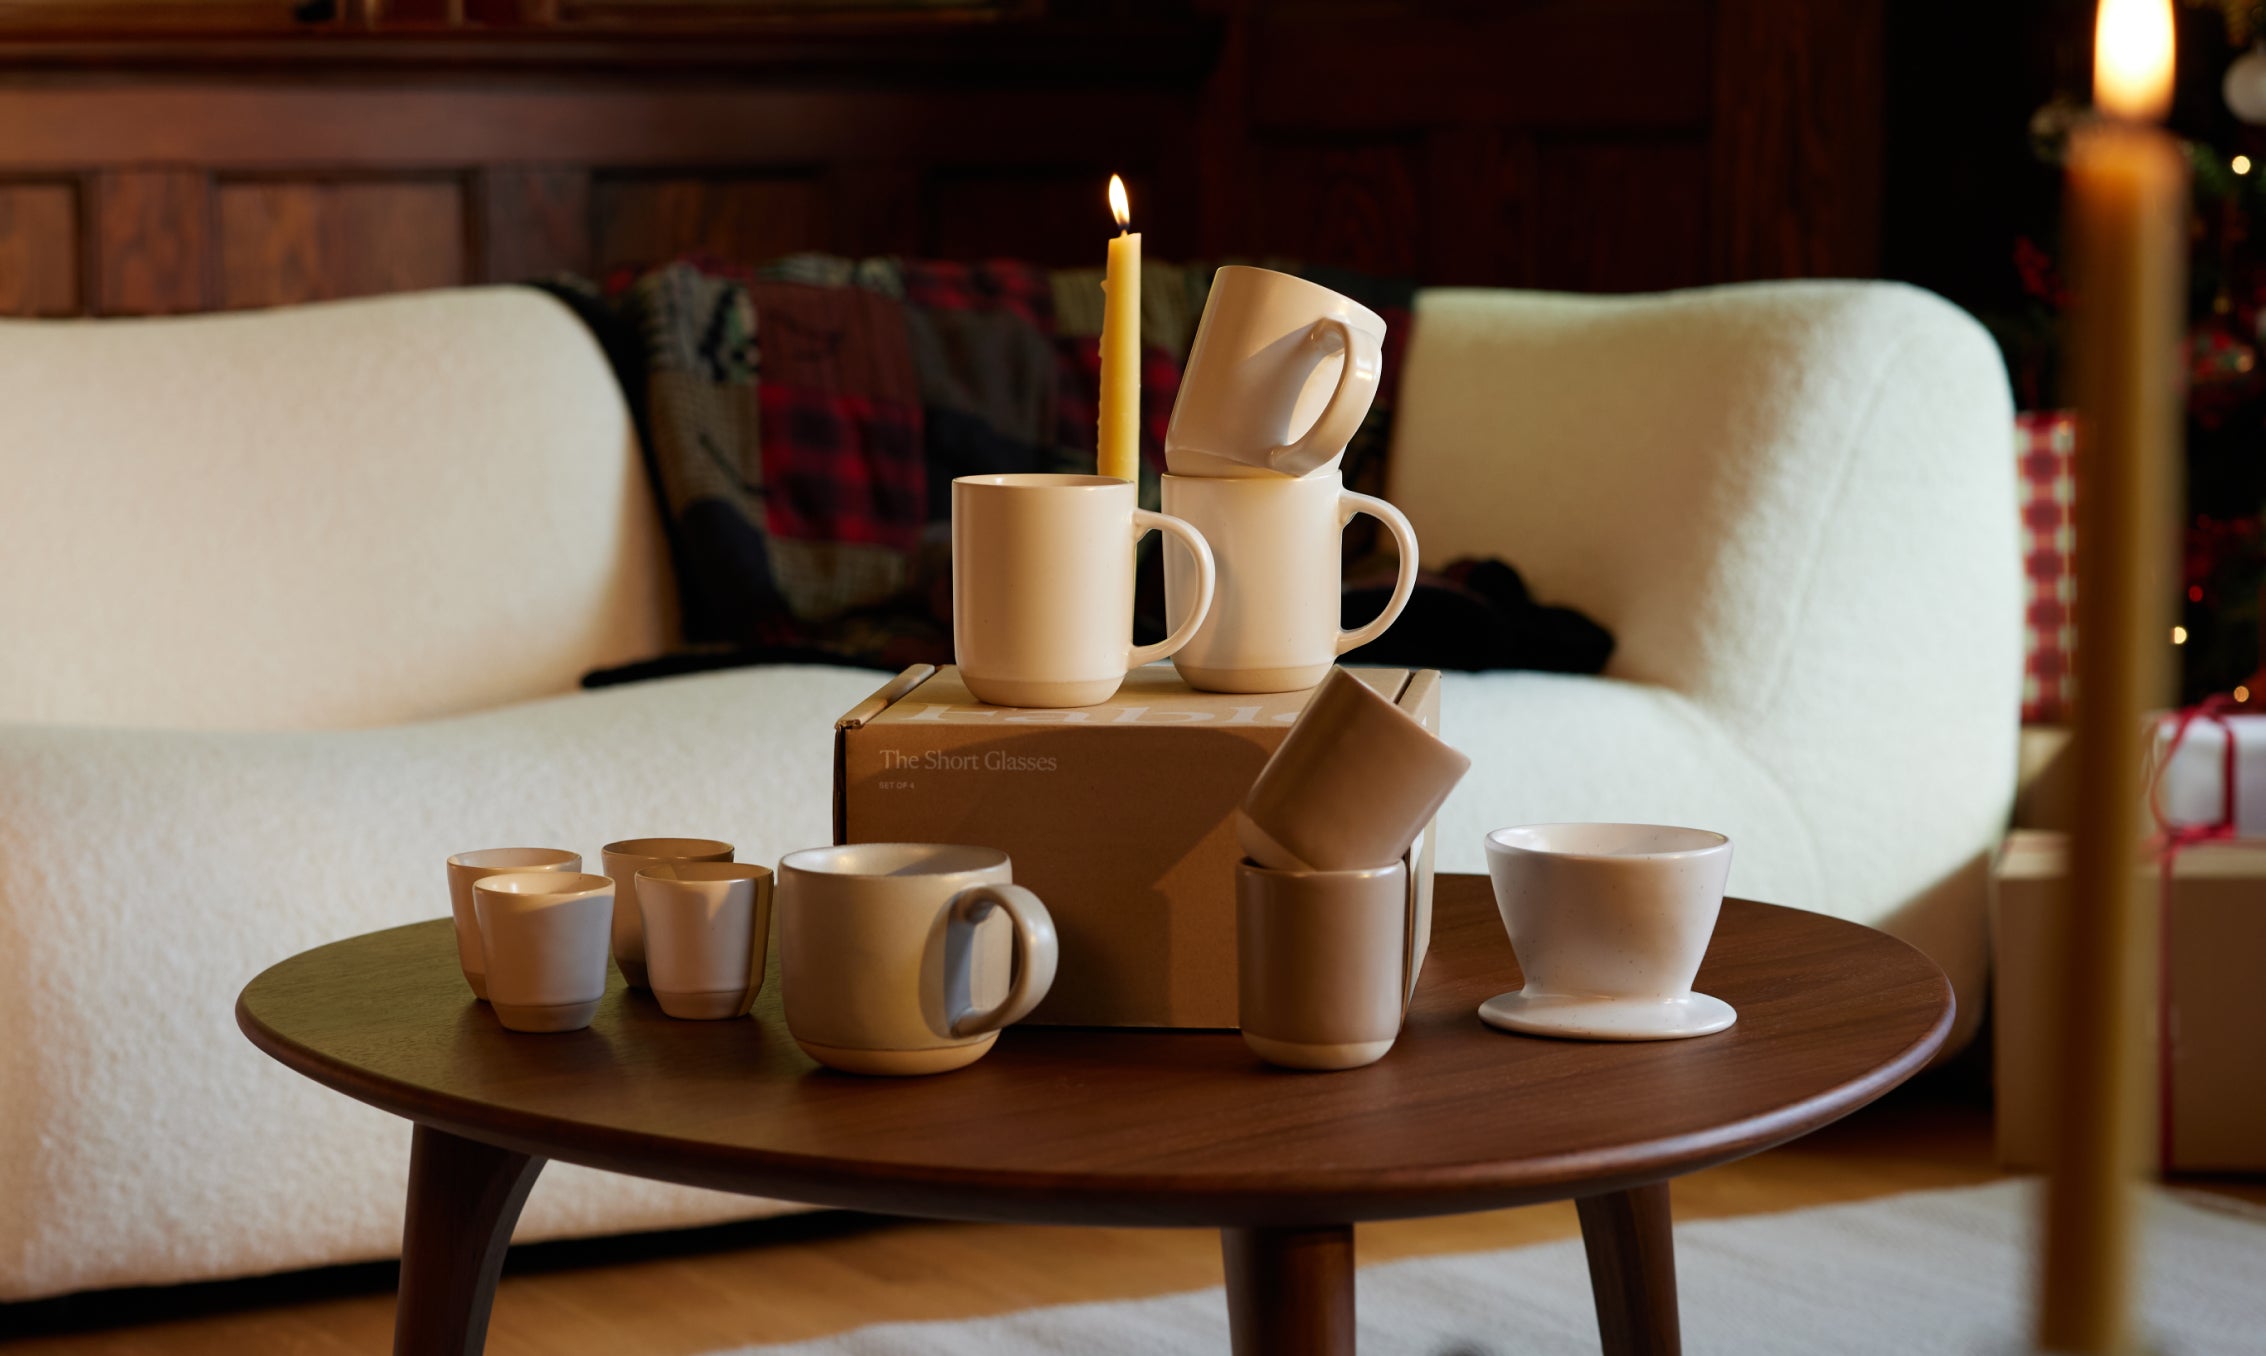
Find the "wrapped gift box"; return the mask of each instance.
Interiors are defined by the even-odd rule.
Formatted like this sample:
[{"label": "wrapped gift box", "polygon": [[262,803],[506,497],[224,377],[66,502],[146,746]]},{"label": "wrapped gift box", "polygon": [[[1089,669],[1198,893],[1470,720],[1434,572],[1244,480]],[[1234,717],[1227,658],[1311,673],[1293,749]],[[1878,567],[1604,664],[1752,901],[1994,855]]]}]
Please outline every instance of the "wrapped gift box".
[{"label": "wrapped gift box", "polygon": [[[2161,1053],[2160,1113],[2165,1167],[2196,1171],[2266,1171],[2266,1012],[2257,999],[2266,966],[2266,842],[2224,841],[2185,847],[2175,858],[2161,933],[2166,1022],[2155,1033]],[[1998,1154],[2009,1166],[2044,1167],[2050,1139],[2054,959],[2049,953],[2052,920],[2067,898],[2066,834],[2018,829],[2007,838],[1994,871],[1994,1016]],[[2162,888],[2159,867],[2146,867],[2148,889]]]},{"label": "wrapped gift box", "polygon": [[[922,841],[991,846],[1010,854],[1016,881],[1039,894],[1056,921],[1061,950],[1057,979],[1032,1021],[1079,1025],[1228,1028],[1237,1022],[1234,810],[1311,694],[1203,694],[1187,688],[1169,666],[1135,670],[1111,702],[1067,710],[1016,710],[976,702],[952,668],[917,667],[897,677],[838,722],[834,811],[837,842]],[[1411,992],[1430,937],[1432,830],[1409,853],[1408,944],[1404,949],[1405,988]],[[1440,676],[1433,670],[1356,669],[1352,672],[1437,732]]]},{"label": "wrapped gift box", "polygon": [[2266,838],[2266,715],[2230,714],[2218,717],[2192,719],[2174,747],[2171,740],[2179,718],[2167,715],[2157,719],[2154,736],[2155,756],[2159,767],[2158,804],[2168,824],[2183,827],[2214,825],[2226,822],[2226,799],[2231,790],[2235,799],[2233,824],[2236,834],[2245,838]]}]

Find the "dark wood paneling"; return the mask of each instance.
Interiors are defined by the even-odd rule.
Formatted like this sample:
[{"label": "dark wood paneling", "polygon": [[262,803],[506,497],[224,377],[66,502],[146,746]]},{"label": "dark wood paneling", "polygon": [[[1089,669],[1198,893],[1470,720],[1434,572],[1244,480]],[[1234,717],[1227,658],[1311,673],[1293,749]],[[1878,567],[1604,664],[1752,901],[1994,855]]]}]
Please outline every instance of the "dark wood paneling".
[{"label": "dark wood paneling", "polygon": [[797,251],[829,248],[829,195],[825,185],[813,176],[771,178],[619,177],[597,179],[591,190],[595,237],[594,262],[599,269],[664,262],[690,252],[738,261],[758,261]]},{"label": "dark wood paneling", "polygon": [[213,209],[209,176],[195,170],[127,170],[98,173],[93,179],[95,268],[93,309],[108,315],[166,314],[202,311],[213,305],[211,257]]},{"label": "dark wood paneling", "polygon": [[1721,0],[1716,13],[1712,153],[1708,176],[1713,206],[1709,275],[1721,280],[1799,276],[1871,276],[1878,264],[1880,216],[1883,0]]},{"label": "dark wood paneling", "polygon": [[68,315],[79,309],[81,263],[78,230],[78,195],[73,185],[62,183],[0,183],[0,314],[27,316]]},{"label": "dark wood paneling", "polygon": [[455,178],[358,182],[257,181],[224,183],[219,191],[221,305],[229,308],[263,306],[454,285],[467,282],[465,188]]},{"label": "dark wood paneling", "polygon": [[1453,126],[1433,130],[1424,142],[1424,235],[1427,251],[1421,278],[1433,285],[1536,286],[1538,280],[1536,246],[1540,197],[1539,161],[1534,137],[1524,132],[1487,127]]},{"label": "dark wood paneling", "polygon": [[1100,266],[1114,227],[1107,203],[1107,181],[1112,172],[1124,173],[1136,229],[1144,234],[1144,254],[1163,260],[1190,257],[1192,233],[1183,206],[1161,199],[1152,176],[1096,164],[1037,172],[957,172],[937,175],[924,190],[932,225],[922,249],[938,257],[959,259],[1022,258],[1058,266]]},{"label": "dark wood paneling", "polygon": [[1708,151],[1701,143],[1607,142],[1548,143],[1539,150],[1537,176],[1547,187],[1538,204],[1534,260],[1535,285],[1561,290],[1616,292],[1655,290],[1708,283]]},{"label": "dark wood paneling", "polygon": [[592,218],[589,174],[578,167],[503,166],[488,170],[479,175],[481,263],[480,276],[486,281],[507,282],[590,270]]},{"label": "dark wood paneling", "polygon": [[1251,210],[1247,251],[1284,256],[1393,277],[1414,278],[1422,275],[1425,232],[1420,200],[1421,150],[1415,143],[1399,140],[1361,144],[1348,138],[1317,144],[1265,146],[1252,151],[1246,162]]}]

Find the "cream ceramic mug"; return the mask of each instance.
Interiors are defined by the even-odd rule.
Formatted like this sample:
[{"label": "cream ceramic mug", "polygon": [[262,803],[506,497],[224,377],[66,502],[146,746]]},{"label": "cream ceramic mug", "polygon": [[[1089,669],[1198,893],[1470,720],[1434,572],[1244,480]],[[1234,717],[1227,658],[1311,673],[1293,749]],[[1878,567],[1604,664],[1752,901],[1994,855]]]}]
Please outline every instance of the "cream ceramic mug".
[{"label": "cream ceramic mug", "polygon": [[768,868],[753,864],[684,861],[643,867],[635,875],[636,902],[641,921],[647,975],[656,1001],[666,1014],[679,1019],[710,1020],[738,1017],[748,1013],[763,983],[773,895],[773,872]]},{"label": "cream ceramic mug", "polygon": [[[979,700],[998,706],[1049,708],[1087,706],[1107,701],[1129,670],[1175,654],[1195,633],[1209,612],[1216,578],[1213,556],[1201,533],[1178,519],[1137,508],[1135,483],[1111,477],[1030,473],[959,477],[952,482],[953,603],[955,655],[963,681]],[[1192,559],[1188,616],[1164,641],[1146,646],[1132,645],[1135,545],[1150,530],[1163,530],[1178,539]]]},{"label": "cream ceramic mug", "polygon": [[1185,366],[1166,437],[1167,464],[1175,474],[1222,477],[1308,474],[1335,467],[1373,402],[1379,384],[1385,323],[1375,312],[1334,291],[1289,274],[1233,264],[1217,270]]},{"label": "cream ceramic mug", "polygon": [[[1191,687],[1214,692],[1282,692],[1309,689],[1325,677],[1337,657],[1380,636],[1399,617],[1415,586],[1419,558],[1416,537],[1405,515],[1381,499],[1344,490],[1339,472],[1328,470],[1301,477],[1222,478],[1167,475],[1162,478],[1162,508],[1200,531],[1213,550],[1217,579],[1207,616],[1172,662]],[[1382,521],[1398,543],[1399,568],[1393,593],[1380,615],[1355,630],[1340,630],[1342,532],[1353,517],[1364,512]],[[1199,582],[1185,561],[1168,556],[1165,571],[1167,617],[1176,627],[1197,602]]]},{"label": "cream ceramic mug", "polygon": [[1009,857],[996,849],[954,845],[874,843],[809,849],[785,856],[776,875],[784,1014],[791,1035],[810,1057],[832,1068],[860,1074],[913,1075],[949,1071],[974,1062],[991,1049],[999,1030],[1029,1014],[1051,988],[1058,957],[1053,920],[1032,891],[1013,884]]},{"label": "cream ceramic mug", "polygon": [[614,884],[608,877],[582,873],[540,870],[487,875],[474,884],[475,914],[485,953],[489,1004],[506,1029],[529,1032],[577,1031],[589,1025],[605,993]]},{"label": "cream ceramic mug", "polygon": [[499,848],[457,853],[446,860],[455,934],[459,951],[461,970],[477,1000],[488,1000],[484,951],[475,913],[474,883],[483,877],[510,872],[543,871],[581,873],[581,856],[571,851],[546,848]]}]

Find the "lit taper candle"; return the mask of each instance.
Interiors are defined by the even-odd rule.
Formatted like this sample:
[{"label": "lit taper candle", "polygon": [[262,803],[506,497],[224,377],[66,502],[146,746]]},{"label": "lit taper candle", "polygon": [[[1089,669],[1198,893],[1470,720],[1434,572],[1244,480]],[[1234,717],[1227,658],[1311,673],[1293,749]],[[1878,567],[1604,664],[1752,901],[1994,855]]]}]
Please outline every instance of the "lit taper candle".
[{"label": "lit taper candle", "polygon": [[2038,1345],[2049,1352],[2117,1356],[2134,1351],[2135,1278],[2144,1182],[2154,1145],[2157,884],[2141,872],[2143,716],[2171,697],[2171,597],[2175,586],[2175,510],[2180,442],[2179,355],[2185,288],[2187,166],[2178,144],[2155,125],[2169,107],[2174,62],[2171,0],[2101,0],[2096,29],[2095,102],[2100,116],[2071,139],[2066,200],[2074,286],[2069,372],[2078,407],[2077,637],[2075,754],[2078,777],[2068,907],[2060,911],[2054,1151],[2047,1198]]},{"label": "lit taper candle", "polygon": [[1122,179],[1113,173],[1108,186],[1109,205],[1120,231],[1108,244],[1105,280],[1105,308],[1100,350],[1101,365],[1097,469],[1102,476],[1138,481],[1139,453],[1141,267],[1142,236],[1129,232],[1130,212],[1128,198]]}]

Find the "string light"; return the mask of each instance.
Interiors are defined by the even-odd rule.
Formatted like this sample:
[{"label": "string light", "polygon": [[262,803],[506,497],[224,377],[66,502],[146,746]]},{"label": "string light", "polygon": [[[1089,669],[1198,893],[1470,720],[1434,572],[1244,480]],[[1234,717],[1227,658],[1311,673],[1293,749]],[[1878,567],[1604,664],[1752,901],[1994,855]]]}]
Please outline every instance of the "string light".
[{"label": "string light", "polygon": [[2240,176],[2248,174],[2252,167],[2252,161],[2246,154],[2236,154],[2230,162],[2230,168],[2234,174]]},{"label": "string light", "polygon": [[2238,685],[2232,690],[2232,696],[2237,703],[2247,703],[2250,697],[2248,686]]},{"label": "string light", "polygon": [[2171,643],[2175,645],[2182,645],[2188,640],[2188,631],[2184,626],[2174,625],[2171,629]]}]

